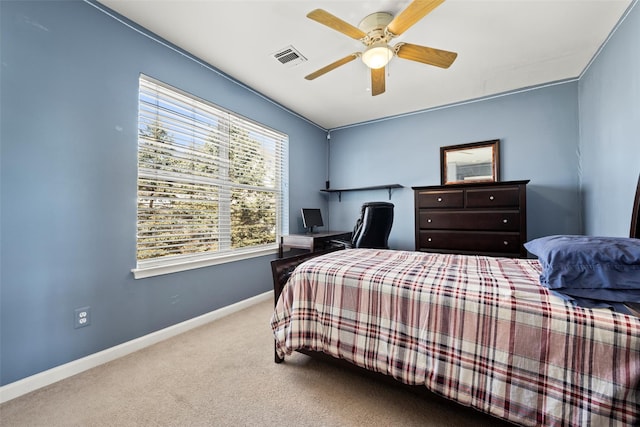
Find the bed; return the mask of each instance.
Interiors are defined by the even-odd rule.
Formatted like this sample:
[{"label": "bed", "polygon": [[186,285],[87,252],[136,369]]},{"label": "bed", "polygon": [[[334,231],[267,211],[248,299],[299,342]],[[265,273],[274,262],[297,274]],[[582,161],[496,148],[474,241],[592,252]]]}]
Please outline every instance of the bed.
[{"label": "bed", "polygon": [[[607,308],[584,308],[558,295],[558,289],[540,284],[550,268],[543,253],[536,259],[525,259],[369,249],[348,249],[318,254],[309,254],[273,262],[275,305],[271,323],[275,339],[275,361],[280,362],[294,351],[328,356],[363,369],[390,377],[406,385],[423,387],[436,394],[515,424],[543,426],[640,426],[640,320],[634,304],[626,305],[622,312]],[[632,221],[631,239],[619,239],[632,247],[639,244],[638,217],[640,190],[639,179]],[[625,253],[630,280],[626,285],[633,294],[635,283],[640,283],[640,259],[630,259]],[[614,273],[620,273],[619,261]]]}]

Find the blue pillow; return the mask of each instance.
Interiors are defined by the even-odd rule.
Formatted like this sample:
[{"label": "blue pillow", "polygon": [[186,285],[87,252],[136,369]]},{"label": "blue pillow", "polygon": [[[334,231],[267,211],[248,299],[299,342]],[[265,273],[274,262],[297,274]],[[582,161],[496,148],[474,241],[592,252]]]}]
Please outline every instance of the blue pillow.
[{"label": "blue pillow", "polygon": [[556,235],[536,239],[523,244],[528,251],[537,256],[543,270],[540,280],[542,285],[552,289],[564,291],[571,289],[603,289],[640,290],[640,239],[628,238],[581,236],[566,235]]}]

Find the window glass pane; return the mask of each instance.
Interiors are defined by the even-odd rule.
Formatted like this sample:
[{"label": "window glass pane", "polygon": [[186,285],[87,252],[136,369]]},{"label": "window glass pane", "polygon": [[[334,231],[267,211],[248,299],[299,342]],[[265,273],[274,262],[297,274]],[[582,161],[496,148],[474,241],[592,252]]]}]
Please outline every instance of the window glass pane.
[{"label": "window glass pane", "polygon": [[287,201],[288,175],[286,170],[287,136],[144,76],[140,77],[139,108],[137,257],[139,269],[146,261],[172,261],[177,257],[183,260],[191,256],[201,259],[203,255],[214,257],[238,250],[276,246],[280,234],[287,229]]}]

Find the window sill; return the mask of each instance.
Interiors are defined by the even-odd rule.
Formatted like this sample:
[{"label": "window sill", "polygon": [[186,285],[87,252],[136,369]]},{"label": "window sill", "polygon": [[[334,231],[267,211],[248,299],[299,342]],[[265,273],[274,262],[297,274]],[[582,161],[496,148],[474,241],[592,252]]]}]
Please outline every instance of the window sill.
[{"label": "window sill", "polygon": [[153,261],[145,263],[139,263],[138,267],[131,270],[135,279],[141,279],[161,275],[179,272],[237,261],[263,256],[275,254],[278,252],[277,246],[268,246],[263,248],[244,251],[237,251],[225,255],[213,257],[183,258],[172,262],[164,261],[163,262]]}]

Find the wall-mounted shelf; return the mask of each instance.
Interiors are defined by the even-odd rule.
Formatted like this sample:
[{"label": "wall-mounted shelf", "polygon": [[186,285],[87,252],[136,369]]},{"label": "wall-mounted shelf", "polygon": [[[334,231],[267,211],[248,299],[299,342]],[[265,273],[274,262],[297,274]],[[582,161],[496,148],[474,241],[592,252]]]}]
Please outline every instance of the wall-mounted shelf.
[{"label": "wall-mounted shelf", "polygon": [[373,190],[384,189],[388,190],[389,200],[391,200],[391,195],[392,189],[403,188],[403,186],[399,184],[390,184],[386,185],[382,185],[363,187],[354,188],[334,189],[323,189],[319,191],[330,193],[338,193],[339,202],[341,200],[341,196],[342,192],[355,191],[360,191]]}]

